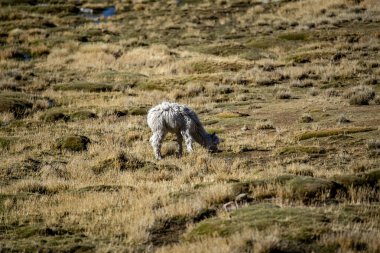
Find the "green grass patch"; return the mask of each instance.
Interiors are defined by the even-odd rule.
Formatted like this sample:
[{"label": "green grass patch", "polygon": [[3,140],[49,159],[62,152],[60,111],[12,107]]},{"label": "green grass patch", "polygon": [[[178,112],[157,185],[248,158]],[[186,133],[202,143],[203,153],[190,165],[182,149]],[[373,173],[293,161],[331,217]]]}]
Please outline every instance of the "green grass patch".
[{"label": "green grass patch", "polygon": [[145,106],[134,106],[136,107],[132,107],[128,108],[128,114],[133,116],[146,115],[148,112],[149,108]]},{"label": "green grass patch", "polygon": [[192,240],[207,236],[228,236],[246,229],[266,230],[272,228],[279,228],[282,237],[289,240],[293,240],[299,243],[313,243],[319,236],[331,230],[326,222],[327,219],[325,215],[314,210],[304,208],[286,207],[282,208],[271,204],[259,204],[239,209],[232,213],[228,219],[224,219],[219,217],[212,218],[201,222],[185,235],[186,240]]},{"label": "green grass patch", "polygon": [[278,176],[274,178],[263,179],[259,179],[247,181],[239,182],[238,182],[234,184],[233,183],[232,190],[236,196],[237,195],[241,193],[245,193],[254,194],[255,192],[255,188],[258,187],[264,187],[268,185],[269,184],[276,184],[283,185],[290,180],[291,180],[297,177],[296,175],[290,174],[284,174]]},{"label": "green grass patch", "polygon": [[98,77],[103,78],[107,78],[107,80],[115,80],[115,77],[119,78],[117,79],[124,78],[122,81],[127,81],[131,79],[135,80],[136,79],[146,78],[149,77],[143,74],[131,72],[127,72],[111,71],[106,71],[97,75]]},{"label": "green grass patch", "polygon": [[11,137],[0,137],[0,151],[1,149],[6,150],[8,150],[12,144],[13,144],[16,139],[17,138]]},{"label": "green grass patch", "polygon": [[237,62],[216,62],[208,60],[203,61],[193,62],[190,65],[191,72],[199,74],[212,73],[223,72],[228,71],[235,72],[240,70],[249,68],[251,64],[245,64]]},{"label": "green grass patch", "polygon": [[293,54],[285,58],[286,60],[291,61],[295,63],[305,63],[310,62],[316,59],[327,59],[331,58],[332,54],[332,52],[328,51],[312,51],[310,52],[304,52]]},{"label": "green grass patch", "polygon": [[167,90],[167,87],[159,81],[150,80],[148,81],[142,82],[137,85],[137,87],[139,90],[150,91],[156,90],[163,91]]},{"label": "green grass patch", "polygon": [[267,49],[276,46],[278,46],[278,40],[277,40],[273,38],[269,38],[265,37],[266,38],[261,38],[253,40],[247,43],[247,46],[251,48],[263,49]]},{"label": "green grass patch", "polygon": [[235,112],[226,111],[219,113],[215,116],[222,119],[227,118],[235,118],[242,117],[242,114]]},{"label": "green grass patch", "polygon": [[370,184],[370,180],[366,180],[365,178],[354,175],[336,175],[331,178],[334,180],[334,181],[342,185],[348,189],[348,188],[352,187],[356,188],[369,186]]},{"label": "green grass patch", "polygon": [[45,112],[41,117],[45,122],[54,122],[62,120],[63,121],[67,121],[70,117],[66,114],[64,110],[60,109],[53,109]]},{"label": "green grass patch", "polygon": [[263,58],[268,58],[275,59],[279,56],[278,55],[270,50],[269,49],[277,47],[281,47],[289,51],[295,46],[293,41],[285,41],[275,37],[266,37],[256,38],[253,40],[248,41],[245,45],[248,49],[240,56],[243,58],[249,60],[257,60]]},{"label": "green grass patch", "polygon": [[82,151],[87,150],[87,147],[90,142],[90,141],[86,136],[82,136],[73,135],[69,136],[63,137],[57,140],[57,148],[72,151]]},{"label": "green grass patch", "polygon": [[218,134],[223,133],[223,129],[218,128],[206,127],[205,130],[209,133],[214,133]]},{"label": "green grass patch", "polygon": [[311,146],[292,146],[288,147],[283,147],[278,149],[275,153],[278,155],[297,154],[322,154],[326,153],[326,151],[325,149],[321,147]]},{"label": "green grass patch", "polygon": [[238,44],[227,44],[225,45],[215,45],[203,47],[199,48],[198,52],[209,54],[220,56],[224,56],[237,55],[247,50],[247,49],[244,45]]},{"label": "green grass patch", "polygon": [[220,121],[211,119],[209,120],[207,120],[202,123],[205,125],[213,125],[218,123]]},{"label": "green grass patch", "polygon": [[264,57],[263,53],[268,56],[269,52],[264,52],[263,48],[264,49],[269,48],[272,44],[272,47],[276,43],[270,43],[269,40],[265,40],[265,42],[261,41],[255,41],[244,44],[238,44],[236,43],[220,45],[205,46],[197,47],[193,50],[201,53],[210,54],[219,56],[226,57],[234,55],[235,56],[239,56],[244,59],[251,60],[256,60]]},{"label": "green grass patch", "polygon": [[304,41],[308,39],[309,37],[309,35],[305,33],[296,32],[298,33],[291,32],[293,33],[285,33],[278,36],[278,38],[285,40],[296,41]]},{"label": "green grass patch", "polygon": [[371,127],[354,127],[350,128],[341,128],[327,129],[311,131],[305,132],[300,134],[295,138],[300,141],[305,140],[313,138],[319,138],[337,135],[345,134],[349,134],[363,132],[373,131],[377,130],[377,128]]},{"label": "green grass patch", "polygon": [[94,113],[90,111],[83,110],[81,111],[77,111],[71,114],[70,117],[71,120],[80,120],[93,119],[97,118],[97,115]]},{"label": "green grass patch", "polygon": [[344,191],[343,187],[339,184],[333,181],[321,178],[317,178],[306,176],[299,176],[292,179],[287,182],[287,196],[285,197],[295,200],[300,200],[306,203],[316,203],[327,199],[332,198],[341,190]]},{"label": "green grass patch", "polygon": [[0,227],[1,231],[3,229],[7,232],[2,235],[2,250],[6,252],[10,251],[21,252],[92,252],[95,247],[85,235],[78,229],[71,230],[60,226],[46,226],[40,223],[32,223],[30,224],[26,223],[24,224],[13,224]]}]

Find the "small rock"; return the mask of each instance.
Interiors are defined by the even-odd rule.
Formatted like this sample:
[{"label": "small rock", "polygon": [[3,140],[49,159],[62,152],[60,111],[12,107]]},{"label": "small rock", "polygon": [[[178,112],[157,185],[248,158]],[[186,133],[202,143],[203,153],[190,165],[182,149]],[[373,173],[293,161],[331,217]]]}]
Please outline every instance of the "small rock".
[{"label": "small rock", "polygon": [[46,107],[50,108],[54,107],[56,104],[55,100],[48,98],[47,100],[47,104],[48,106]]},{"label": "small rock", "polygon": [[249,129],[245,124],[241,129],[241,131],[245,131],[249,130]]},{"label": "small rock", "polygon": [[117,117],[121,117],[129,115],[128,114],[128,110],[116,110],[114,113],[114,115]]},{"label": "small rock", "polygon": [[300,24],[296,21],[294,21],[290,23],[290,26],[294,27],[299,25]]},{"label": "small rock", "polygon": [[307,23],[306,25],[309,29],[314,28],[315,28],[315,23]]},{"label": "small rock", "polygon": [[235,199],[236,202],[246,201],[248,199],[248,195],[246,193],[242,193],[238,195]]},{"label": "small rock", "polygon": [[223,206],[223,210],[227,211],[225,212],[230,212],[236,210],[238,208],[235,202],[234,201],[230,201],[230,202],[224,204]]},{"label": "small rock", "polygon": [[338,120],[338,124],[342,124],[349,123],[352,121],[346,117],[347,116],[342,115],[338,118],[337,122]]},{"label": "small rock", "polygon": [[235,202],[236,206],[240,206],[245,205],[249,202],[253,200],[252,199],[249,195],[245,193],[242,193],[237,196],[236,195]]},{"label": "small rock", "polygon": [[300,119],[300,122],[305,123],[309,123],[314,121],[313,117],[309,114],[306,113],[302,115]]},{"label": "small rock", "polygon": [[343,53],[337,52],[339,53],[337,53],[332,57],[332,61],[336,61],[334,62],[339,61],[343,58],[347,56]]}]

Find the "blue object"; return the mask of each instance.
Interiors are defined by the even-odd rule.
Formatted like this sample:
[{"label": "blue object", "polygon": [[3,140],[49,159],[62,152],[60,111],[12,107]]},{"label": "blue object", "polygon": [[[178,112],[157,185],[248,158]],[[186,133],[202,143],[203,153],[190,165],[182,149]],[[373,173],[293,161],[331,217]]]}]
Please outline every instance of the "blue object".
[{"label": "blue object", "polygon": [[112,7],[109,7],[105,9],[104,9],[102,13],[105,18],[112,16],[116,14],[116,10],[115,6],[110,6]]}]

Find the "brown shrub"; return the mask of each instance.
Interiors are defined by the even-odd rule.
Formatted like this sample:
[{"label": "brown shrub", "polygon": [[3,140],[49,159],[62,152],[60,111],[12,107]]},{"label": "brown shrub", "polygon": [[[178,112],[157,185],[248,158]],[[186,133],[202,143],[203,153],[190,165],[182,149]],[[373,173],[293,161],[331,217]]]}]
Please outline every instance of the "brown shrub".
[{"label": "brown shrub", "polygon": [[349,99],[349,103],[352,105],[368,105],[370,101],[374,99],[375,97],[375,92],[372,87],[364,85],[359,85],[361,86],[357,86],[353,87],[346,92],[344,96],[345,98]]}]

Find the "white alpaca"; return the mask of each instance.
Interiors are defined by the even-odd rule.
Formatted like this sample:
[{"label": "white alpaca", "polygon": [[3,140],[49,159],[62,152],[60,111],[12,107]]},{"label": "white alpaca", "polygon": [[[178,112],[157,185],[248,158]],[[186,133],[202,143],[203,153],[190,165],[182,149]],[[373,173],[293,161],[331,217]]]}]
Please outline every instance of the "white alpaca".
[{"label": "white alpaca", "polygon": [[161,154],[161,146],[165,135],[169,132],[176,134],[178,147],[178,156],[182,156],[182,141],[185,140],[188,152],[192,152],[192,143],[195,141],[204,147],[211,151],[216,151],[219,143],[219,138],[214,134],[208,134],[204,129],[195,112],[190,109],[189,107],[175,103],[163,102],[162,103],[150,109],[147,116],[147,122],[153,133],[152,137],[150,138],[150,142],[153,148],[155,156],[158,160],[162,159]]}]

